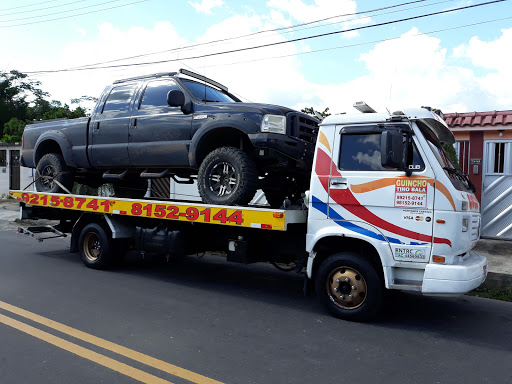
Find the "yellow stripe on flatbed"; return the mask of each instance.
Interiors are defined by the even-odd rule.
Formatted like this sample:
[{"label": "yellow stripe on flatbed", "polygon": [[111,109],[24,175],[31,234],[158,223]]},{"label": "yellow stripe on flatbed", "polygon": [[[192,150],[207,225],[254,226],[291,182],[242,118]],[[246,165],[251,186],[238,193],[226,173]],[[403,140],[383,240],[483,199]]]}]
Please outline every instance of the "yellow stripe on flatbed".
[{"label": "yellow stripe on flatbed", "polygon": [[237,207],[214,205],[199,203],[189,203],[133,199],[126,199],[111,197],[102,197],[79,195],[55,194],[36,192],[10,191],[10,195],[18,200],[30,205],[108,214],[190,222],[226,225],[238,227],[248,227],[282,231],[286,230],[287,224],[294,223],[304,223],[307,215],[302,211],[292,211],[247,207]]}]

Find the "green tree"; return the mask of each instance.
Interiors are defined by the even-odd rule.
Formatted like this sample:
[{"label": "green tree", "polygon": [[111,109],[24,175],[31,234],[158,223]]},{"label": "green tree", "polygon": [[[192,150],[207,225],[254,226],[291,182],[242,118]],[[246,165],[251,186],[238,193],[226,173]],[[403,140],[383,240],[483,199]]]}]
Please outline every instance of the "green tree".
[{"label": "green tree", "polygon": [[[315,111],[313,107],[308,107],[301,109],[301,112],[314,116],[316,116],[315,113]],[[326,117],[331,115],[332,114],[327,111],[329,111],[329,107],[326,107],[323,112],[317,111],[321,116],[325,118]]]},{"label": "green tree", "polygon": [[14,117],[4,124],[4,135],[0,141],[5,142],[17,142],[21,141],[21,137],[26,124],[22,121]]},{"label": "green tree", "polygon": [[28,116],[28,108],[31,100],[38,100],[49,95],[39,88],[41,82],[29,79],[27,75],[15,70],[8,72],[0,72],[0,137],[2,137],[4,125],[14,117],[25,122]]}]

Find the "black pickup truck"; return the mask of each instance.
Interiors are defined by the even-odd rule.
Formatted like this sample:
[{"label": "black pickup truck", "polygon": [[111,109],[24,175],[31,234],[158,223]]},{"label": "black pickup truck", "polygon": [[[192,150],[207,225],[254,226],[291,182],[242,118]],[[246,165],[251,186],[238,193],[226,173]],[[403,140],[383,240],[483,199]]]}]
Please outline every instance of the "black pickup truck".
[{"label": "black pickup truck", "polygon": [[263,189],[270,204],[277,207],[286,197],[294,196],[307,189],[317,134],[319,120],[308,115],[280,106],[242,102],[223,85],[196,73],[182,69],[178,72],[164,73],[119,80],[106,87],[95,106],[91,117],[66,120],[51,120],[28,125],[23,136],[21,164],[36,169],[36,189],[42,192],[61,192],[72,188],[74,181],[94,187],[107,182],[113,183],[116,196],[122,197],[142,197],[146,190],[147,179],[171,177],[177,181],[191,183],[197,178],[199,192],[204,203],[229,205],[249,203],[258,187]]}]

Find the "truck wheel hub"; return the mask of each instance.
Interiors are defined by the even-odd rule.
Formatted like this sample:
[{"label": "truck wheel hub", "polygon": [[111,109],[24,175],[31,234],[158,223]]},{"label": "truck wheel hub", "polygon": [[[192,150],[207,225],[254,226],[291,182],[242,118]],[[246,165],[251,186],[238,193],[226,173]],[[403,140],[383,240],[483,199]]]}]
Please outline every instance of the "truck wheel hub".
[{"label": "truck wheel hub", "polygon": [[364,302],[366,297],[367,287],[366,283],[362,275],[355,269],[348,267],[340,267],[331,272],[327,281],[327,292],[332,302],[339,307],[346,309],[354,309],[360,307]]},{"label": "truck wheel hub", "polygon": [[210,190],[220,196],[228,195],[233,191],[236,185],[237,180],[236,175],[236,171],[233,166],[225,162],[221,162],[223,163],[216,164],[212,169],[209,180],[210,184]]}]

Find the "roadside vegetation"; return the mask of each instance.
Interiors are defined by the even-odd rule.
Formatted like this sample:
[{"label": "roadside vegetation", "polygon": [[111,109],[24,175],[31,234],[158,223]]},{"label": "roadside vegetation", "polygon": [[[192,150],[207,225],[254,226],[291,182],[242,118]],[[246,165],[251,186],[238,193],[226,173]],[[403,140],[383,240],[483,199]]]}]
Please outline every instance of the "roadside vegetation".
[{"label": "roadside vegetation", "polygon": [[71,104],[76,104],[74,110],[68,105],[57,100],[49,100],[50,94],[40,89],[41,84],[39,81],[32,79],[27,75],[15,70],[8,72],[0,72],[0,142],[20,142],[23,131],[26,125],[35,121],[59,118],[70,118],[83,117],[89,115],[87,110],[79,105],[84,102],[94,101],[94,98],[86,96],[71,100]]},{"label": "roadside vegetation", "polygon": [[501,290],[499,289],[492,289],[478,288],[468,293],[468,295],[473,296],[498,300],[512,302],[512,287],[510,288]]}]

